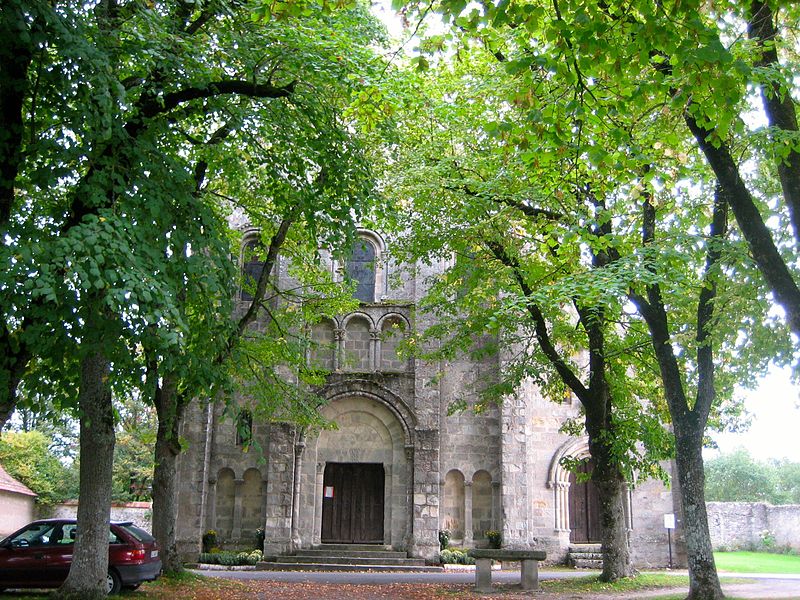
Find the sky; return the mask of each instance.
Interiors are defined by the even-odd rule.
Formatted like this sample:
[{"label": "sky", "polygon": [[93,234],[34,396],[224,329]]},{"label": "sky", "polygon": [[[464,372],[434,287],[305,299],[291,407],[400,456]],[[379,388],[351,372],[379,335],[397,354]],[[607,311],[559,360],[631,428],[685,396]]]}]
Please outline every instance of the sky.
[{"label": "sky", "polygon": [[800,462],[800,386],[791,382],[789,369],[773,368],[756,389],[744,392],[746,410],[753,415],[752,424],[747,431],[739,433],[712,433],[711,437],[717,442],[720,451],[710,450],[703,453],[706,458],[712,458],[722,453],[728,454],[740,447],[746,448],[755,459],[762,461],[772,458],[786,458],[794,462]]}]

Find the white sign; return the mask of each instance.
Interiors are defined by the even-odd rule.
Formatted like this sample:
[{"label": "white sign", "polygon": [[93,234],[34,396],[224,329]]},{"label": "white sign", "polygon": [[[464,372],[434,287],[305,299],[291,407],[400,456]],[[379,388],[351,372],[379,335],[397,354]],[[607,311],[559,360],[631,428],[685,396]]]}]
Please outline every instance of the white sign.
[{"label": "white sign", "polygon": [[334,487],[332,486],[325,486],[324,491],[324,498],[333,498],[334,496]]},{"label": "white sign", "polygon": [[667,513],[669,514],[664,514],[664,527],[668,529],[675,529],[676,523],[675,514],[671,513]]}]

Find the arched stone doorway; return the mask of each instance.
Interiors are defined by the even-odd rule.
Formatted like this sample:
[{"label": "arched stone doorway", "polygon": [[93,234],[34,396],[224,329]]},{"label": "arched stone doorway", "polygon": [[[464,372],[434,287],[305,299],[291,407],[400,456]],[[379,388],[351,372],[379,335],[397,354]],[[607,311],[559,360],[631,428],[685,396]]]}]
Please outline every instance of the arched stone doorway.
[{"label": "arched stone doorway", "polygon": [[411,521],[412,479],[411,428],[408,424],[409,418],[391,403],[356,386],[351,386],[349,392],[338,394],[322,410],[323,415],[336,425],[336,429],[324,430],[315,438],[308,440],[301,484],[300,535],[305,545],[338,542],[377,543],[401,547],[406,543]]},{"label": "arched stone doorway", "polygon": [[569,515],[570,543],[597,543],[601,542],[599,494],[596,485],[588,478],[592,471],[592,464],[590,460],[583,460],[577,472],[569,473]]},{"label": "arched stone doorway", "polygon": [[[583,473],[588,474],[591,468],[588,441],[586,436],[579,438],[573,438],[564,443],[554,455],[551,461],[547,485],[554,491],[554,502],[555,532],[561,536],[564,543],[588,543],[600,541],[599,500],[596,487],[591,481],[577,481],[585,479],[567,470],[564,465],[566,459],[580,461]],[[629,497],[626,493],[624,507],[627,527],[631,529]]]}]

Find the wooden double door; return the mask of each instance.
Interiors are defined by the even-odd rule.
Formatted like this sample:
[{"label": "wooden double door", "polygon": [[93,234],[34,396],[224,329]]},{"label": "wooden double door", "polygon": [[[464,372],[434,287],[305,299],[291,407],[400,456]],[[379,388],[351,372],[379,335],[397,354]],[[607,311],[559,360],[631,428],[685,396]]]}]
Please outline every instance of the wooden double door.
[{"label": "wooden double door", "polygon": [[[569,501],[570,543],[594,543],[601,542],[599,493],[594,483],[590,480],[579,482],[575,473],[570,473]],[[592,465],[590,461],[585,461],[581,466],[578,472],[582,474],[581,479],[590,474],[592,470]]]},{"label": "wooden double door", "polygon": [[385,476],[383,464],[363,463],[327,463],[324,469],[321,542],[326,543],[384,543],[384,500]]}]

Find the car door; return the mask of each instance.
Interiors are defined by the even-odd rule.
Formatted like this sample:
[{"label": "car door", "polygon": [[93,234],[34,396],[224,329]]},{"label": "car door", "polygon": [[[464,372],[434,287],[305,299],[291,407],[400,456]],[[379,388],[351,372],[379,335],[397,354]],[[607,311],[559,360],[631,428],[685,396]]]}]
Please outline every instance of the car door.
[{"label": "car door", "polygon": [[33,523],[6,539],[0,549],[0,587],[22,586],[31,587],[37,583],[43,586],[50,586],[54,584],[47,567],[50,553],[53,547],[51,543],[60,527],[59,523],[46,522],[44,523]]},{"label": "car door", "polygon": [[47,564],[48,578],[57,584],[59,584],[65,580],[68,574],[72,561],[74,544],[77,525],[74,523],[63,523],[61,526],[61,533],[53,538],[54,542],[48,549],[48,560]]}]

